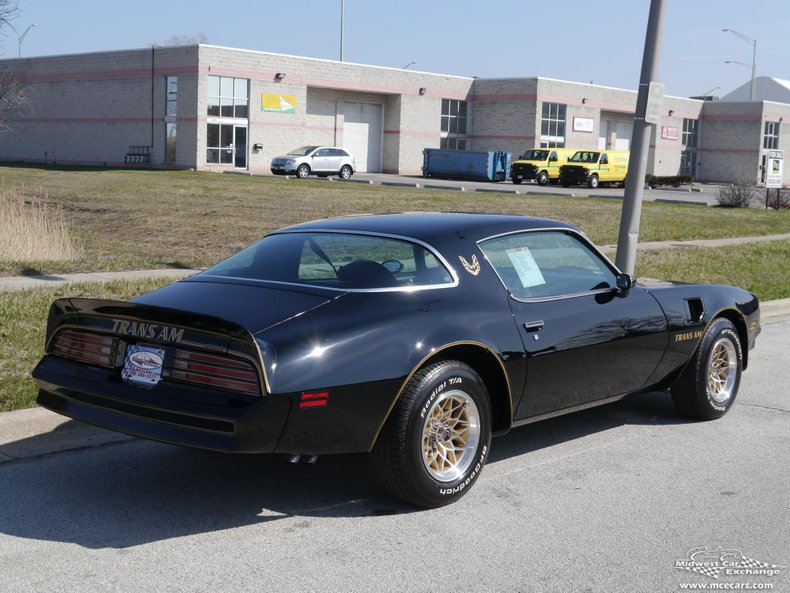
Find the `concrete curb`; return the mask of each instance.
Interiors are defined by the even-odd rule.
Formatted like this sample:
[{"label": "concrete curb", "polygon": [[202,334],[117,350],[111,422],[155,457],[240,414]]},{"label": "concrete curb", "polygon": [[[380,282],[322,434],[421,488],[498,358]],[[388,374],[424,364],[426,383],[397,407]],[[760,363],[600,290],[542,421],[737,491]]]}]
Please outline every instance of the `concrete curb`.
[{"label": "concrete curb", "polygon": [[[52,454],[135,440],[134,437],[92,426],[60,415],[39,407],[0,413],[0,465]],[[761,317],[764,324],[777,323],[790,320],[790,298],[781,300],[769,301],[761,304]]]},{"label": "concrete curb", "polygon": [[134,438],[130,436],[100,428],[65,417],[40,407],[0,413],[0,464],[67,451],[100,446],[111,443],[128,441]]}]

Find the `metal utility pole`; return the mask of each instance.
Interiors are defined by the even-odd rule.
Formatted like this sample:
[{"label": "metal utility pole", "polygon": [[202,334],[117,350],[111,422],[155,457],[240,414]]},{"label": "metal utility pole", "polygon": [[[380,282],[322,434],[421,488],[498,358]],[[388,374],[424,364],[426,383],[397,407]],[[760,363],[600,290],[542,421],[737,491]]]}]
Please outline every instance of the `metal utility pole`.
[{"label": "metal utility pole", "polygon": [[632,147],[621,217],[616,256],[616,265],[620,270],[629,274],[634,273],[645,177],[649,150],[651,123],[657,123],[656,105],[660,107],[660,98],[655,96],[651,99],[651,89],[656,96],[659,92],[663,97],[663,87],[653,82],[657,74],[664,16],[664,0],[651,0],[637,101],[632,140]]},{"label": "metal utility pole", "polygon": [[340,0],[340,54],[339,61],[343,62],[344,44],[344,0]]}]

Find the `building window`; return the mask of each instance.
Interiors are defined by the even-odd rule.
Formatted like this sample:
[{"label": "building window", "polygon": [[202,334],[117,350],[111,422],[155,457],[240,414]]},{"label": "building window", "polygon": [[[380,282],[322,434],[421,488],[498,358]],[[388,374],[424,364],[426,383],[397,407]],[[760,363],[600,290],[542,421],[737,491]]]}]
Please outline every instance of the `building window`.
[{"label": "building window", "polygon": [[779,122],[765,122],[763,146],[764,149],[779,149]]},{"label": "building window", "polygon": [[245,79],[215,76],[208,76],[208,98],[207,115],[211,117],[236,118],[247,119],[249,110],[249,94],[248,89],[249,81]]},{"label": "building window", "polygon": [[681,158],[679,174],[686,174],[695,177],[697,173],[698,152],[697,148],[699,145],[699,120],[691,119],[684,118],[683,123],[681,142],[684,148],[681,154]]},{"label": "building window", "polygon": [[216,164],[231,164],[234,162],[233,155],[233,136],[234,126],[231,124],[217,124],[209,123],[207,126],[207,140],[206,144],[207,150],[207,163]]},{"label": "building window", "polygon": [[544,148],[565,147],[566,108],[566,104],[547,103],[543,102],[542,107],[540,147]]},{"label": "building window", "polygon": [[683,128],[681,142],[687,149],[699,147],[699,131],[698,120],[690,119],[683,119]]},{"label": "building window", "polygon": [[177,108],[177,100],[178,76],[168,76],[165,78],[166,94],[165,123],[165,130],[166,134],[165,141],[165,162],[176,162],[176,156],[177,124],[176,122]]},{"label": "building window", "polygon": [[210,164],[232,165],[236,168],[247,168],[247,135],[249,123],[249,79],[214,76],[208,76],[206,155],[206,162]]},{"label": "building window", "polygon": [[442,108],[441,131],[453,134],[467,134],[467,102],[458,100],[442,99]]},{"label": "building window", "polygon": [[466,150],[466,139],[462,138],[452,137],[442,137],[440,140],[440,148],[448,150]]},{"label": "building window", "polygon": [[177,100],[178,76],[166,76],[166,109],[165,116],[177,116]]},{"label": "building window", "polygon": [[166,139],[165,158],[165,162],[169,162],[171,163],[176,161],[176,150],[177,128],[177,123],[166,123]]},{"label": "building window", "polygon": [[688,174],[695,178],[696,174],[698,153],[696,150],[685,150],[681,152],[680,174]]},{"label": "building window", "polygon": [[447,99],[442,99],[441,128],[442,135],[440,141],[440,147],[443,149],[458,150],[466,150],[466,142],[468,111],[468,106],[466,101]]}]

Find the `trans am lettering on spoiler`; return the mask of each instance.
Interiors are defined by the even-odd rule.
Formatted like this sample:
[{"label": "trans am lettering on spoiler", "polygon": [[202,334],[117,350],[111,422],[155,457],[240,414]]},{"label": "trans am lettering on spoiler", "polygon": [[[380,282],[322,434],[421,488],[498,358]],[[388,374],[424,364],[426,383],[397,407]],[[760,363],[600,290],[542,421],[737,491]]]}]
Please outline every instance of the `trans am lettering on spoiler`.
[{"label": "trans am lettering on spoiler", "polygon": [[145,323],[141,322],[132,322],[125,320],[113,319],[112,333],[127,336],[140,338],[153,339],[163,342],[179,343],[183,340],[184,329]]}]

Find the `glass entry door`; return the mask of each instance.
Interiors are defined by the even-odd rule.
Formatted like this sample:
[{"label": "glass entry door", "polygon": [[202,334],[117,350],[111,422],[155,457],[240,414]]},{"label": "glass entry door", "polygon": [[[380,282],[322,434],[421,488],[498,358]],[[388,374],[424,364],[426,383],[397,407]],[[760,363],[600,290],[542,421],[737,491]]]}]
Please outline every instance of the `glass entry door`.
[{"label": "glass entry door", "polygon": [[234,126],[234,168],[247,169],[247,126]]},{"label": "glass entry door", "polygon": [[207,127],[207,163],[214,164],[231,164],[236,168],[247,169],[247,145],[248,125],[209,123]]}]

